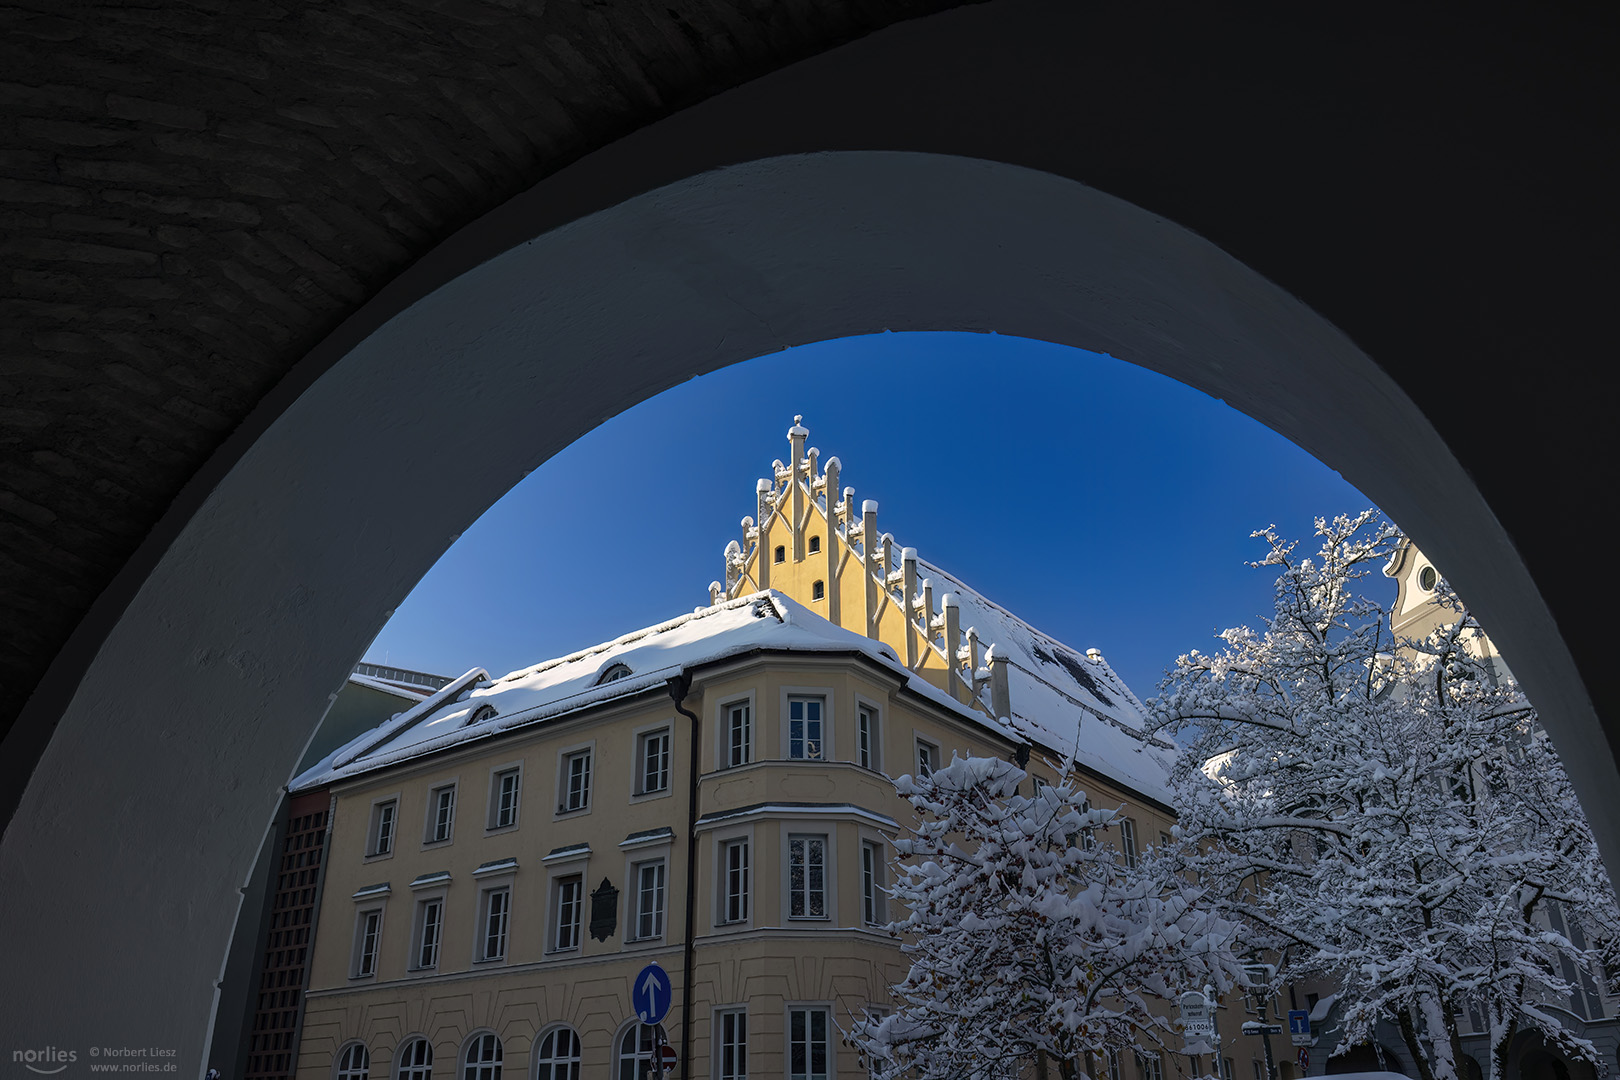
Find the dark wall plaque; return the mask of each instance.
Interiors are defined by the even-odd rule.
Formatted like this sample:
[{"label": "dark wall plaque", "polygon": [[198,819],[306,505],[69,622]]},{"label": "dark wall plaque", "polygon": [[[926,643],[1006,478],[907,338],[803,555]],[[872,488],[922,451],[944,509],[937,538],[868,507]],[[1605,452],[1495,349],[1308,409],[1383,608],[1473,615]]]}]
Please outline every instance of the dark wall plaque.
[{"label": "dark wall plaque", "polygon": [[591,895],[592,906],[589,933],[597,941],[605,941],[615,933],[617,922],[617,903],[619,892],[605,877],[598,888]]}]

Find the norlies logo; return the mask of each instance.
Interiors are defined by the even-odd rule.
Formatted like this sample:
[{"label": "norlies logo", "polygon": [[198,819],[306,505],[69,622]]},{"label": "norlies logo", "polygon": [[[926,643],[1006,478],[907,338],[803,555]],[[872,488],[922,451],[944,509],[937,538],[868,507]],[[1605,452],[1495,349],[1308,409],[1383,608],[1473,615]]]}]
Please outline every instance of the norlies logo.
[{"label": "norlies logo", "polygon": [[12,1057],[14,1063],[20,1063],[33,1072],[43,1075],[54,1075],[66,1069],[68,1064],[77,1060],[77,1051],[48,1046],[43,1049],[14,1050]]}]

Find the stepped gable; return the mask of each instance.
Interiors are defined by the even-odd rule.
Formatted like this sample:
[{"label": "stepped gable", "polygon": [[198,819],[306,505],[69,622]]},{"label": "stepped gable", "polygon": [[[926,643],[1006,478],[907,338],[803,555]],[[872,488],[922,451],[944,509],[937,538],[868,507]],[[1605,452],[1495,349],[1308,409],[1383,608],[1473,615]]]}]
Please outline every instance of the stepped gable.
[{"label": "stepped gable", "polygon": [[763,591],[729,600],[563,657],[553,659],[492,679],[482,668],[469,671],[417,705],[343,745],[291,782],[292,791],[317,787],[518,728],[540,724],[612,700],[662,688],[684,670],[761,650],[860,653],[903,678],[909,689],[964,718],[983,723],[984,717],[908,670],[889,647],[836,626],[781,592]]},{"label": "stepped gable", "polygon": [[1080,652],[1039,631],[879,529],[877,501],[857,501],[853,487],[840,487],[842,461],[808,445],[809,431],[797,415],[787,434],[789,461],[774,460],[769,475],[756,481],[754,514],[741,520],[741,538],[730,542],[724,552],[725,579],[709,584],[713,604],[758,589],[779,588],[847,630],[890,645],[908,668],[976,712],[980,722],[1016,732],[1060,755],[1072,754],[1080,764],[1160,802],[1168,802],[1173,745],[1146,732],[1145,707],[1095,648]]}]

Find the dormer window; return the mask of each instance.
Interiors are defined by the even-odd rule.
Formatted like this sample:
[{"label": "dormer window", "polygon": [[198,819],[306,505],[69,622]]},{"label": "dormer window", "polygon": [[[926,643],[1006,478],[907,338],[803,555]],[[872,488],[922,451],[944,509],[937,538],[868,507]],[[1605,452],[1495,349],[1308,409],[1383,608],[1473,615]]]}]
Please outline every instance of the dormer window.
[{"label": "dormer window", "polygon": [[821,540],[819,536],[811,536],[808,540],[808,553],[815,554],[821,552]]},{"label": "dormer window", "polygon": [[486,704],[480,706],[474,710],[466,722],[466,726],[471,726],[493,718],[497,715],[497,710],[491,705]]},{"label": "dormer window", "polygon": [[615,663],[604,672],[598,680],[597,686],[608,683],[627,677],[632,674],[632,670],[626,665],[622,663]]},{"label": "dormer window", "polygon": [[818,601],[824,599],[825,588],[823,580],[816,580],[812,586],[812,601]]},{"label": "dormer window", "polygon": [[779,545],[775,547],[773,555],[773,562],[779,564],[785,562],[785,545]]}]

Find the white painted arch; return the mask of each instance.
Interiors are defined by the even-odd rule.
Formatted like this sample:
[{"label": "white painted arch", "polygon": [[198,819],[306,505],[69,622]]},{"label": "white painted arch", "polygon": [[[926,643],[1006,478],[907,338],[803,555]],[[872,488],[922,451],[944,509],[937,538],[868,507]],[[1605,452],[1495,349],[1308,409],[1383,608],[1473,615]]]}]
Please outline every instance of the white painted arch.
[{"label": "white painted arch", "polygon": [[[527,239],[429,294],[383,325],[323,375],[254,442],[170,546],[102,647],[59,723],[0,847],[0,925],[30,928],[8,944],[8,966],[30,978],[5,980],[0,1006],[17,1046],[147,1045],[177,1048],[183,1071],[201,1071],[208,1020],[243,881],[278,792],[336,686],[393,609],[458,534],[527,472],[606,418],[686,378],[792,345],[884,330],[998,331],[1105,352],[1185,381],[1254,416],[1332,465],[1406,527],[1472,599],[1542,709],[1611,852],[1619,777],[1573,664],[1530,578],[1469,478],[1399,388],[1330,324],[1213,246],[1174,224],[1076,182],[1016,166],[919,153],[847,152],[772,158],[702,173]],[[88,989],[102,1002],[88,1036],[82,1003]],[[399,494],[435,493],[405,516]]]}]

